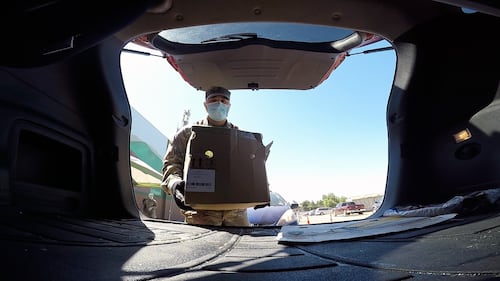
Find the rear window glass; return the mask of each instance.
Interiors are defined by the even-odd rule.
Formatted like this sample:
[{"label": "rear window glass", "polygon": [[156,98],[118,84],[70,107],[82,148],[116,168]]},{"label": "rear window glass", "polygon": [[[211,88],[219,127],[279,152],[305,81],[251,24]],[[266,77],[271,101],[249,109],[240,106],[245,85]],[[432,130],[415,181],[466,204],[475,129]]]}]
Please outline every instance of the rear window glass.
[{"label": "rear window glass", "polygon": [[253,37],[269,39],[280,41],[308,42],[312,43],[321,42],[332,42],[346,37],[354,32],[351,30],[319,25],[288,23],[250,22],[243,23],[221,24],[206,25],[166,30],[161,32],[160,36],[172,42],[187,44],[200,44],[213,42],[222,40],[229,41],[234,41]]}]

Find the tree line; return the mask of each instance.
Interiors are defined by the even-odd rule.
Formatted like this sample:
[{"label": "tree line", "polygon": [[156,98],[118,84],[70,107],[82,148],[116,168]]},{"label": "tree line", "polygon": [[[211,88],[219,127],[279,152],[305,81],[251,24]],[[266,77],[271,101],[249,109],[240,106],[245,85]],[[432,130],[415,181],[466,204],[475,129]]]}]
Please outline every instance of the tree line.
[{"label": "tree line", "polygon": [[337,196],[332,193],[329,193],[325,195],[322,195],[322,199],[317,201],[312,201],[306,200],[301,203],[301,207],[303,211],[307,211],[312,210],[319,207],[335,207],[338,203],[347,201],[347,197],[343,196]]}]

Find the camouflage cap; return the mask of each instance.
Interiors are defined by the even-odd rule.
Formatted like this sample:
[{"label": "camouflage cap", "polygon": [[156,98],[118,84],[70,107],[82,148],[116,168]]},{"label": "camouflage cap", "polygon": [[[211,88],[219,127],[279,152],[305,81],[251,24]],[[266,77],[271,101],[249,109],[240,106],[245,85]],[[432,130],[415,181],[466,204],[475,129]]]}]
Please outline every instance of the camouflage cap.
[{"label": "camouflage cap", "polygon": [[216,96],[223,96],[227,98],[229,101],[231,92],[225,88],[218,86],[214,86],[216,87],[212,87],[206,91],[206,99]]}]

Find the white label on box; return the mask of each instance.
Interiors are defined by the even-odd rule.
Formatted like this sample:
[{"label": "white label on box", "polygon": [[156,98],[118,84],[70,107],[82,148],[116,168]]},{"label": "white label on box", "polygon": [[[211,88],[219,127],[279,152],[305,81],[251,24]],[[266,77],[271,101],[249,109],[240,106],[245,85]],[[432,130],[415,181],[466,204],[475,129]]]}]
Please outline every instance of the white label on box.
[{"label": "white label on box", "polygon": [[215,170],[211,169],[189,169],[187,175],[186,192],[215,192]]}]

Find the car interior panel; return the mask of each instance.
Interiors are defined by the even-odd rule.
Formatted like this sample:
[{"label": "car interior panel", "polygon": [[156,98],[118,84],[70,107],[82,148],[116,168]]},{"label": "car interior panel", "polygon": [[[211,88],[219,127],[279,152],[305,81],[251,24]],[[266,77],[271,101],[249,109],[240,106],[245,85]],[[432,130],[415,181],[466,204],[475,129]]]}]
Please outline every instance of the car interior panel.
[{"label": "car interior panel", "polygon": [[[24,1],[7,4],[1,19],[4,48],[0,56],[0,246],[3,251],[2,279],[9,280],[393,280],[498,280],[500,273],[500,196],[488,191],[500,189],[500,43],[494,31],[500,27],[500,5],[491,1],[396,1],[390,0],[322,1],[191,1],[111,1],[99,6],[90,1]],[[121,71],[120,56],[125,45],[138,38],[164,55],[165,65],[179,69],[179,77],[199,90],[222,81],[233,89],[308,89],[321,84],[336,68],[335,60],[343,60],[351,49],[320,52],[255,43],[223,50],[213,49],[210,55],[180,45],[169,55],[169,45],[158,34],[169,29],[219,23],[254,22],[289,22],[333,26],[379,36],[390,43],[397,56],[396,70],[386,109],[388,162],[384,200],[370,218],[381,218],[385,211],[400,206],[418,206],[440,204],[456,196],[468,196],[462,213],[450,220],[424,228],[354,239],[316,243],[278,243],[281,226],[227,227],[189,225],[181,222],[145,218],[136,204],[131,174],[130,149],[132,114]],[[254,67],[252,77],[268,68],[277,70],[254,85],[242,72],[229,79],[235,68]],[[476,13],[464,13],[460,7],[474,9]],[[198,72],[189,72],[193,64]]]}]

